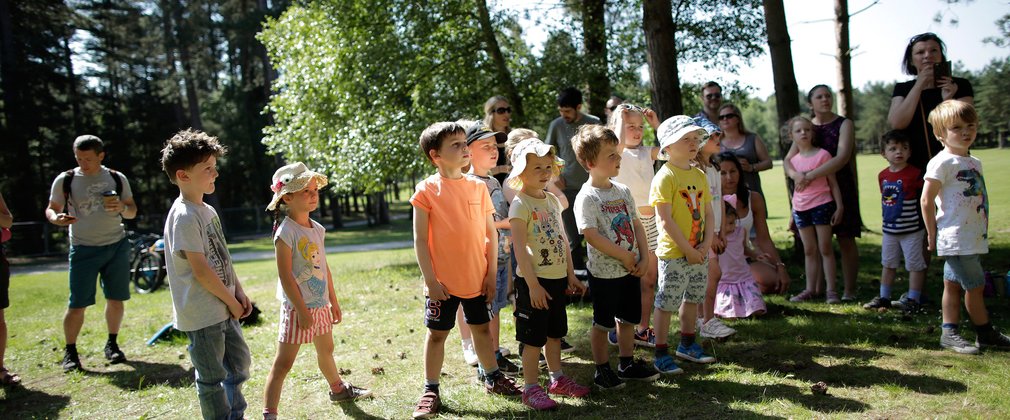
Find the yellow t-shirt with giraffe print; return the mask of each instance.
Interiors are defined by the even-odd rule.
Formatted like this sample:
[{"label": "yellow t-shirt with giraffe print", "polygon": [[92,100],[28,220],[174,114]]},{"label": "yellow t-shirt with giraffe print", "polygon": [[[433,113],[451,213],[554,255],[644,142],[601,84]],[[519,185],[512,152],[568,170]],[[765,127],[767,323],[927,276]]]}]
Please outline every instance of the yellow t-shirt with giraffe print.
[{"label": "yellow t-shirt with giraffe print", "polygon": [[[687,238],[691,246],[695,246],[703,241],[705,226],[705,204],[711,201],[707,180],[704,172],[695,167],[688,169],[679,169],[668,162],[661,167],[652,180],[649,199],[649,205],[654,206],[659,203],[670,203],[672,208],[672,218],[682,234]],[[656,254],[661,259],[676,259],[685,257],[683,252],[664,229],[660,229]]]}]

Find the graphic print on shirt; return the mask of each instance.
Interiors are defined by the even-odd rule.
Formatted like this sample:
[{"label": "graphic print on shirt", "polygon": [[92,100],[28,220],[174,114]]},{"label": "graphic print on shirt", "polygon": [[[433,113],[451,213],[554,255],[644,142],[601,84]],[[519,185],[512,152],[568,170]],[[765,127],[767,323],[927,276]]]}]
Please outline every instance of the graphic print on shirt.
[{"label": "graphic print on shirt", "polygon": [[703,231],[702,212],[702,202],[703,192],[693,185],[679,191],[680,195],[685,200],[685,204],[691,213],[692,217],[691,231],[687,238],[692,248],[702,241]]},{"label": "graphic print on shirt", "polygon": [[566,265],[564,242],[561,239],[560,233],[553,226],[561,226],[560,221],[551,212],[540,209],[536,209],[531,212],[531,222],[533,225],[533,229],[539,243],[540,253],[537,263],[539,266]]},{"label": "graphic print on shirt", "polygon": [[233,276],[234,272],[231,267],[230,255],[225,244],[223,231],[219,219],[216,215],[209,224],[205,227],[209,245],[209,253],[206,257],[210,266],[214,268],[216,273],[226,287],[231,287],[236,284],[236,280]]},{"label": "graphic print on shirt", "polygon": [[98,182],[87,186],[84,201],[78,203],[76,198],[71,197],[71,200],[75,202],[74,210],[81,215],[87,216],[104,210],[104,200],[102,196],[103,192],[112,190],[113,186],[108,182]]},{"label": "graphic print on shirt", "polygon": [[[959,170],[956,175],[956,179],[967,184],[963,192],[963,196],[970,200],[981,199],[980,203],[976,208],[976,212],[980,213],[988,226],[988,211],[989,205],[984,177],[975,168]],[[983,238],[987,238],[987,228],[983,234]]]},{"label": "graphic print on shirt", "polygon": [[883,220],[896,220],[901,216],[902,210],[902,205],[905,199],[905,192],[902,180],[892,181],[886,179],[882,181],[882,204]]},{"label": "graphic print on shirt", "polygon": [[325,306],[326,302],[326,282],[324,279],[326,275],[325,266],[322,253],[317,244],[309,240],[310,239],[304,236],[298,239],[297,248],[301,256],[307,264],[296,277],[296,282],[299,286],[304,300],[307,307],[314,308]]},{"label": "graphic print on shirt", "polygon": [[[618,199],[601,203],[601,210],[603,214],[615,214],[610,224],[610,228],[615,232],[616,237],[615,244],[630,251],[634,249],[635,238],[628,206],[626,201],[622,199]],[[626,246],[621,244],[626,242]]]}]

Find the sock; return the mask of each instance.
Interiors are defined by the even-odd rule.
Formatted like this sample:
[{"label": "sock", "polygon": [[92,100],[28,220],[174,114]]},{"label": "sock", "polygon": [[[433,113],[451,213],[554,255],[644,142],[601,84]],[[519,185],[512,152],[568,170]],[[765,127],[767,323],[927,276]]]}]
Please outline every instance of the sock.
[{"label": "sock", "polygon": [[66,344],[66,352],[69,353],[73,354],[77,354],[77,349],[76,344]]},{"label": "sock", "polygon": [[339,393],[344,391],[345,390],[345,386],[343,381],[342,380],[330,384],[330,391],[334,393]]},{"label": "sock", "polygon": [[437,394],[439,393],[439,383],[437,379],[434,380],[430,379],[426,379],[424,388],[426,392],[429,391],[433,392]]},{"label": "sock", "polygon": [[689,334],[682,332],[681,333],[681,346],[682,346],[686,348],[692,346],[695,342],[695,334]]},{"label": "sock", "polygon": [[916,302],[920,302],[921,294],[921,290],[911,290],[911,288],[908,292],[908,298]]},{"label": "sock", "polygon": [[563,370],[559,370],[555,372],[549,372],[550,377],[552,382],[559,380],[560,378],[564,376]]},{"label": "sock", "polygon": [[496,368],[492,371],[488,372],[486,372],[484,376],[486,385],[487,384],[493,384],[495,380],[500,373],[500,370]]},{"label": "sock", "polygon": [[659,359],[660,357],[669,356],[668,349],[669,348],[668,344],[657,344],[655,348],[655,358]]},{"label": "sock", "polygon": [[604,363],[596,365],[596,372],[599,373],[605,370],[609,370],[611,369],[608,361]]},{"label": "sock", "polygon": [[539,386],[539,384],[537,383],[533,383],[531,384],[525,384],[524,389],[525,390],[529,390],[535,387]]},{"label": "sock", "polygon": [[619,357],[619,370],[623,370],[631,366],[633,362],[633,356],[625,357],[621,356],[623,357]]},{"label": "sock", "polygon": [[978,336],[983,337],[989,337],[993,331],[993,327],[991,322],[987,322],[986,324],[980,325],[975,325],[974,328]]},{"label": "sock", "polygon": [[880,284],[880,297],[882,298],[891,299],[891,285]]},{"label": "sock", "polygon": [[941,328],[945,330],[949,330],[953,332],[957,332],[958,328],[957,324],[955,323],[942,323]]}]

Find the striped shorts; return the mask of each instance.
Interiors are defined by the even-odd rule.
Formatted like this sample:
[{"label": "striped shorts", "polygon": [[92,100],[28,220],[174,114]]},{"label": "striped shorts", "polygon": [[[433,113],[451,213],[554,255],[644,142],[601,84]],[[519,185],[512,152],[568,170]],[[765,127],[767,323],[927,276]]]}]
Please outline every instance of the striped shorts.
[{"label": "striped shorts", "polygon": [[289,344],[304,344],[311,343],[315,337],[325,334],[331,334],[332,330],[332,316],[329,306],[317,308],[309,308],[308,310],[313,321],[313,325],[307,329],[303,328],[299,325],[297,313],[294,308],[284,304],[280,309],[279,331],[278,342]]},{"label": "striped shorts", "polygon": [[649,216],[640,216],[640,219],[645,229],[649,251],[653,252],[657,249],[658,243],[658,230],[656,220],[656,214]]}]

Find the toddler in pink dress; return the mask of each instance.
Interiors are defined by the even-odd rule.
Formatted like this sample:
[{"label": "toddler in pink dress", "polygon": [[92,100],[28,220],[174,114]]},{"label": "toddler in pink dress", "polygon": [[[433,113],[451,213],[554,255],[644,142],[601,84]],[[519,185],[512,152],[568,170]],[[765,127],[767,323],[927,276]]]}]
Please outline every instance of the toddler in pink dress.
[{"label": "toddler in pink dress", "polygon": [[747,245],[747,235],[744,229],[737,224],[736,201],[736,195],[723,195],[725,207],[724,225],[722,231],[725,235],[726,245],[725,252],[717,256],[719,266],[722,272],[717,289],[715,308],[715,315],[721,318],[743,318],[762,315],[766,312],[766,306],[759,287],[751,272],[747,258],[762,260],[768,257],[764,254],[759,254]]}]

